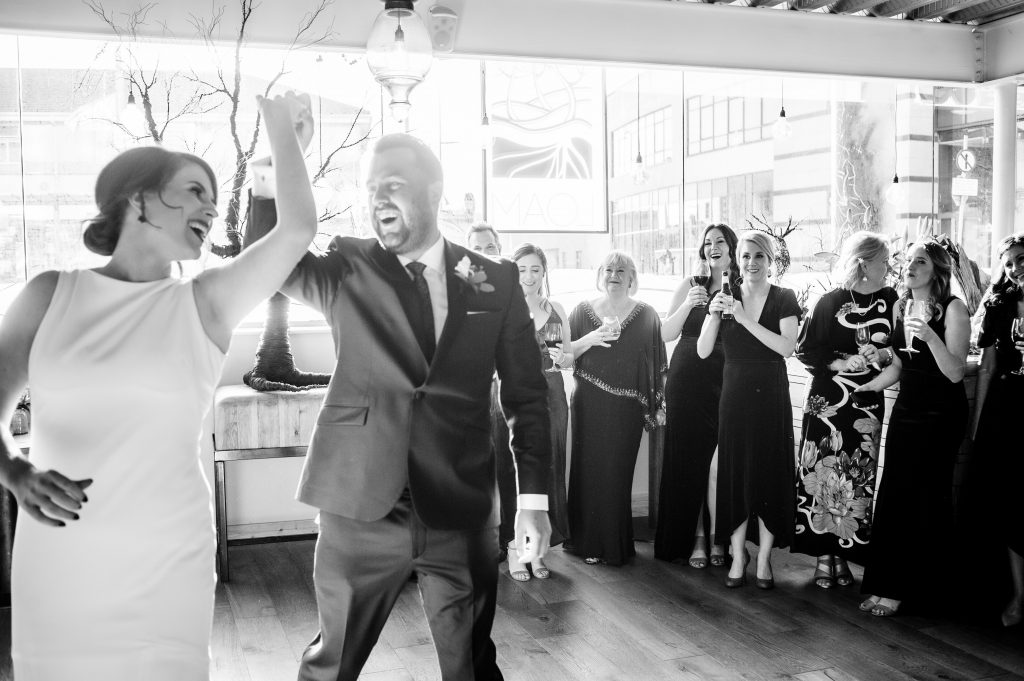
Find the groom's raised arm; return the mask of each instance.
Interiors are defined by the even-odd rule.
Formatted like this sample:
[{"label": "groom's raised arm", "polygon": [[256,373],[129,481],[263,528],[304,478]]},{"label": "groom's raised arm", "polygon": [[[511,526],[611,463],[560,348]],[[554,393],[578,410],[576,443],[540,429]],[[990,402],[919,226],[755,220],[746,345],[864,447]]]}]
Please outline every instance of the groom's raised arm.
[{"label": "groom's raised arm", "polygon": [[[343,267],[332,254],[336,253],[337,236],[330,246],[327,254],[320,255],[309,252],[304,255],[280,289],[282,293],[319,311],[326,316],[330,310],[330,305],[339,284]],[[243,249],[261,239],[276,224],[277,216],[274,194],[273,169],[268,166],[253,165],[254,180],[248,203],[248,214],[243,242]]]}]

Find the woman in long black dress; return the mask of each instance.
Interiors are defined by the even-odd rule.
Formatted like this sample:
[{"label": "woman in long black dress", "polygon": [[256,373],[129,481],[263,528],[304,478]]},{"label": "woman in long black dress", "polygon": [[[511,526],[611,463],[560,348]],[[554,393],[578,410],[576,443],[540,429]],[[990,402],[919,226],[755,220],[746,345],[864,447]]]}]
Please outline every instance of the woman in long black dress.
[{"label": "woman in long black dress", "polygon": [[[1019,447],[1007,446],[1007,442],[1019,441],[1019,421],[1024,412],[1024,376],[1014,372],[1021,370],[1024,341],[1014,341],[1010,333],[1014,318],[1024,318],[1024,232],[1003,239],[997,248],[999,273],[983,301],[981,331],[977,345],[983,349],[976,394],[974,446],[971,465],[974,484],[967,502],[976,507],[967,510],[992,535],[997,546],[1007,546],[1012,593],[1002,612],[1002,625],[1011,626],[1021,623],[1024,606],[1024,527],[1019,521],[1019,481],[1024,478],[1024,458]],[[996,589],[1003,587],[1000,575],[978,575],[991,581]],[[972,586],[971,593],[990,591],[983,582]],[[1004,562],[997,559],[985,571]]]},{"label": "woman in long black dress", "polygon": [[[756,586],[767,590],[775,586],[770,561],[772,546],[788,547],[793,531],[795,506],[792,490],[794,479],[794,446],[791,405],[785,359],[794,351],[800,308],[792,290],[769,284],[769,270],[775,258],[774,242],[763,232],[751,230],[740,235],[737,257],[743,281],[731,296],[723,294],[712,299],[698,342],[697,352],[702,358],[711,356],[717,336],[722,335],[725,361],[719,420],[719,459],[717,500],[716,536],[730,536],[733,560],[725,586],[734,587],[745,585],[746,552],[744,548],[750,519],[757,518],[759,547],[756,574]],[[722,314],[731,312],[733,319],[723,321]]]},{"label": "woman in long black dress", "polygon": [[[883,387],[898,375],[901,388],[891,413],[862,588],[869,596],[859,607],[875,616],[894,616],[904,600],[941,595],[944,584],[948,588],[948,572],[937,569],[921,569],[927,558],[947,548],[953,523],[952,482],[955,459],[967,429],[967,403],[963,380],[971,330],[965,303],[951,294],[952,258],[937,241],[930,239],[909,246],[904,281],[906,289],[898,302],[895,334],[896,350],[894,369],[861,390]],[[907,315],[908,301],[927,301],[927,319]],[[909,339],[913,353],[905,348]],[[905,335],[904,327],[914,336]]]},{"label": "woman in long black dress", "polygon": [[855,389],[877,377],[892,360],[891,340],[897,291],[885,284],[889,253],[887,242],[877,234],[862,231],[847,237],[837,268],[843,278],[840,286],[820,297],[801,329],[795,353],[813,377],[805,401],[796,482],[797,516],[792,551],[818,557],[813,579],[819,588],[852,585],[853,579],[847,560],[862,564],[871,532],[871,508],[875,491],[884,401],[867,393],[854,393]]},{"label": "woman in long black dress", "polygon": [[723,278],[735,285],[739,275],[735,259],[737,235],[725,224],[711,224],[704,231],[697,257],[708,266],[706,279],[700,282],[693,276],[685,277],[675,293],[662,328],[663,338],[668,341],[680,335],[670,363],[665,387],[667,415],[664,457],[660,485],[658,522],[654,550],[655,558],[671,561],[688,556],[689,566],[699,569],[725,564],[724,542],[712,539],[710,548],[706,536],[714,525],[715,495],[717,480],[717,462],[714,456],[718,442],[718,417],[724,359],[719,338],[711,355],[703,361],[697,354],[697,342],[710,299],[721,289]]},{"label": "woman in long black dress", "polygon": [[[556,546],[564,542],[568,535],[568,515],[566,505],[566,451],[568,416],[568,408],[561,369],[572,365],[571,340],[567,316],[562,305],[551,299],[547,276],[547,261],[544,251],[528,242],[517,247],[511,259],[518,264],[521,285],[534,322],[539,346],[542,352],[542,364],[548,384],[548,399],[552,453],[549,504],[549,515],[552,531],[550,545]],[[509,572],[516,581],[528,581],[532,575],[540,579],[548,578],[551,573],[539,558],[529,563],[520,563],[514,542],[507,543]],[[507,424],[504,418],[496,418],[495,424],[503,426],[497,446],[507,449],[509,440]],[[514,517],[515,509],[514,490],[503,496],[503,505],[511,506],[508,512]],[[500,460],[513,460],[510,452]]]},{"label": "woman in long black dress", "polygon": [[570,316],[576,385],[572,400],[572,451],[568,499],[571,550],[591,564],[621,565],[635,554],[632,535],[631,498],[632,479],[643,429],[651,429],[664,422],[663,376],[667,365],[658,316],[652,307],[631,297],[639,285],[635,264],[628,254],[613,250],[597,269],[597,286],[604,296],[578,304]]}]

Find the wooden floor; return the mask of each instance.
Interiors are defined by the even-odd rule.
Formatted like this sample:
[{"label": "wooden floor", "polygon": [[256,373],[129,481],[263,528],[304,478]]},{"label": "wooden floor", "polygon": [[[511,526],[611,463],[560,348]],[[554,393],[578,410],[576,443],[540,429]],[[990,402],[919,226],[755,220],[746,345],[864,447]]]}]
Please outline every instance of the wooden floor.
[{"label": "wooden floor", "polygon": [[[938,679],[1024,679],[1024,627],[1009,630],[910,616],[882,620],[857,611],[858,587],[823,591],[808,583],[812,560],[777,550],[774,561],[777,589],[765,592],[751,585],[731,591],[723,586],[725,568],[695,569],[654,560],[650,543],[637,542],[639,557],[628,567],[589,566],[556,548],[547,561],[555,576],[545,581],[513,582],[504,571],[499,584],[499,606],[493,633],[506,681],[612,680],[795,679],[806,681]],[[231,547],[232,583],[218,587],[212,647],[214,681],[289,681],[295,678],[298,657],[318,628],[311,580],[313,540],[304,540]],[[410,583],[403,593],[361,678],[367,681],[439,680],[432,644],[414,584]],[[9,610],[4,609],[0,631],[9,652]],[[0,665],[0,679],[10,679],[9,654]]]}]

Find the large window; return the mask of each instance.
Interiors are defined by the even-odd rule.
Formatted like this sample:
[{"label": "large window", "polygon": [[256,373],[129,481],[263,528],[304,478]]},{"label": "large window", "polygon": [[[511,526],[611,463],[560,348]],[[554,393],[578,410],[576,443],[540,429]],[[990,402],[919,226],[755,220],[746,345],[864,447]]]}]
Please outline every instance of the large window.
[{"label": "large window", "polygon": [[[703,226],[723,221],[738,229],[763,222],[771,228],[798,227],[788,238],[795,274],[827,269],[830,256],[851,232],[864,228],[889,235],[898,245],[926,230],[950,233],[982,268],[988,267],[992,238],[992,93],[984,89],[818,77],[776,77],[736,72],[438,58],[426,81],[414,90],[408,129],[436,150],[446,171],[440,228],[457,241],[473,221],[486,219],[507,235],[506,245],[528,240],[548,250],[553,263],[566,268],[591,268],[610,247],[629,251],[644,272],[676,276],[689,269]],[[93,183],[102,165],[122,149],[156,142],[197,153],[211,162],[221,181],[220,228],[213,238],[223,244],[225,225],[244,226],[246,186],[231,201],[237,143],[248,154],[256,120],[254,98],[272,82],[274,91],[297,89],[312,94],[318,127],[309,153],[324,240],[335,234],[369,235],[358,174],[359,159],[369,140],[397,129],[360,55],[248,48],[241,50],[241,90],[233,122],[231,102],[206,88],[230,57],[190,44],[137,45],[59,38],[0,36],[0,289],[46,269],[91,266],[101,261],[81,246],[81,222],[93,214]],[[1017,231],[1024,227],[1024,173],[1017,172]],[[144,92],[152,112],[151,120],[127,106],[130,92],[138,103]],[[783,103],[792,129],[787,137],[774,131]],[[955,157],[966,150],[975,161],[967,172],[958,168]],[[480,123],[486,112],[493,134],[489,143]],[[644,174],[633,173],[637,150],[644,160]],[[208,254],[198,267],[215,266],[221,259]],[[252,153],[266,154],[262,140]],[[1020,167],[1024,141],[1017,140]]]}]

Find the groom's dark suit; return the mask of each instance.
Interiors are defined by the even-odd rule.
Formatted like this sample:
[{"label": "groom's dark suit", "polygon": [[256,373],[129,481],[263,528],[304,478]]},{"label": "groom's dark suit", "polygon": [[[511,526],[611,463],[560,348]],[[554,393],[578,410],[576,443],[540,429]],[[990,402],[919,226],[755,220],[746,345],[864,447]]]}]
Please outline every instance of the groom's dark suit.
[{"label": "groom's dark suit", "polygon": [[[518,270],[510,260],[495,261],[451,243],[444,242],[448,313],[431,362],[427,361],[410,324],[417,301],[414,282],[397,258],[375,240],[337,237],[324,255],[306,254],[281,290],[323,313],[331,327],[338,360],[310,444],[298,491],[298,499],[322,510],[316,574],[322,633],[310,649],[315,652],[338,643],[326,629],[337,626],[371,630],[346,634],[346,646],[372,647],[377,636],[368,620],[386,616],[411,569],[422,573],[420,584],[445,678],[467,678],[464,664],[444,657],[461,655],[472,626],[472,656],[477,678],[499,678],[489,635],[496,581],[498,511],[494,459],[490,443],[489,390],[495,369],[501,381],[501,402],[509,416],[520,494],[547,494],[550,462],[547,393],[535,331],[518,282]],[[465,621],[466,611],[446,623],[443,615],[431,618],[431,610],[459,610],[443,602],[449,598],[466,600],[458,581],[473,590],[472,625]],[[256,225],[273,225],[273,202],[256,199],[251,220]],[[347,667],[360,667],[371,650],[345,651],[341,679]],[[411,524],[414,528],[413,557],[393,544]],[[302,678],[327,678],[330,670],[319,671],[307,650]],[[485,286],[469,283],[464,276],[469,265],[486,274]],[[376,591],[343,603],[335,597],[351,590]],[[466,574],[428,594],[452,571],[468,570]],[[332,562],[341,562],[340,575],[328,574]],[[459,556],[446,566],[444,554]],[[326,612],[340,606],[352,612]],[[381,584],[377,571],[389,572]]]}]

